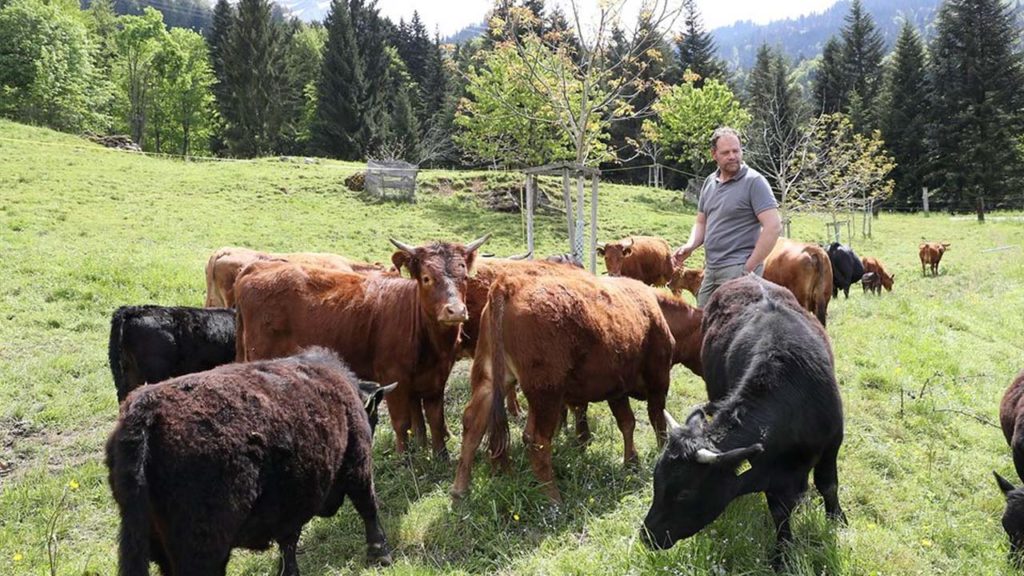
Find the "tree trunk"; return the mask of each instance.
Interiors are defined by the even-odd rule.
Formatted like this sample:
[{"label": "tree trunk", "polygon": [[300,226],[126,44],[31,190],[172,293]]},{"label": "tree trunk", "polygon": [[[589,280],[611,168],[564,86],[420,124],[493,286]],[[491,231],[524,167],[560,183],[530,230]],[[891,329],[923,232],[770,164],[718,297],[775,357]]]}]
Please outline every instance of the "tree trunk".
[{"label": "tree trunk", "polygon": [[982,195],[978,195],[976,203],[976,209],[978,221],[983,223],[985,220],[985,211],[984,198]]}]

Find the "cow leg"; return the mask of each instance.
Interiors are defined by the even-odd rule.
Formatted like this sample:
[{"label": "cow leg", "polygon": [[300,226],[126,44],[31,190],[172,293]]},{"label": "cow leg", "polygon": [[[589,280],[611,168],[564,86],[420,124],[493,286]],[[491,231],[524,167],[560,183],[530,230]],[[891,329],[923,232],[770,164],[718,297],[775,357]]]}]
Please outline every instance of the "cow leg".
[{"label": "cow leg", "polygon": [[297,557],[297,544],[301,533],[301,529],[282,538],[277,541],[280,549],[280,565],[279,576],[299,576]]},{"label": "cow leg", "polygon": [[386,537],[378,517],[378,504],[373,485],[372,472],[367,465],[360,474],[351,476],[346,480],[346,492],[357,512],[363,520],[366,534],[367,550],[367,558],[370,563],[385,566],[391,565],[392,561]]},{"label": "cow leg", "polygon": [[410,430],[412,439],[416,447],[426,447],[428,443],[424,415],[426,410],[425,403],[419,398],[413,397],[409,404]]},{"label": "cow leg", "polygon": [[204,576],[224,576],[230,555],[230,550],[216,553],[199,546],[192,548],[179,550],[171,561],[172,571],[163,576],[175,575]]},{"label": "cow leg", "polygon": [[844,299],[848,299],[849,295],[849,291],[850,287],[848,285],[847,287],[843,289],[844,293]]},{"label": "cow leg", "polygon": [[546,404],[530,401],[529,414],[535,414],[535,420],[533,442],[527,445],[532,469],[537,479],[541,482],[543,491],[553,503],[561,503],[560,492],[555,484],[552,462],[552,442],[557,429],[562,402],[560,398],[553,398],[551,403]]},{"label": "cow leg", "polygon": [[444,414],[443,395],[441,396],[423,400],[423,405],[431,431],[431,441],[434,458],[444,462],[448,462],[450,458],[446,445],[446,441],[448,436],[448,431],[445,422]]},{"label": "cow leg", "polygon": [[[589,426],[587,411],[588,411],[588,403],[581,403],[583,404],[573,405],[572,409],[575,422],[576,439],[579,446],[584,447],[590,443],[592,436]],[[563,419],[567,418],[563,414]]]},{"label": "cow leg", "polygon": [[402,454],[406,452],[408,436],[411,434],[411,418],[410,414],[411,404],[411,400],[407,391],[401,382],[396,389],[387,395],[386,402],[395,435],[396,452]]},{"label": "cow leg", "polygon": [[634,467],[638,465],[638,457],[635,448],[634,441],[635,419],[634,415],[631,409],[628,397],[624,396],[622,397],[608,400],[608,404],[615,418],[620,431],[623,437],[624,447],[624,465],[628,467]]},{"label": "cow leg", "polygon": [[782,570],[785,554],[785,548],[792,540],[790,521],[792,511],[800,500],[802,492],[794,489],[788,489],[784,491],[775,491],[766,493],[767,504],[776,527],[777,542],[772,557],[772,566],[777,571]]},{"label": "cow leg", "polygon": [[506,398],[506,405],[508,414],[513,418],[517,419],[521,418],[522,414],[521,406],[518,401],[517,388],[516,382],[514,381],[507,385]]},{"label": "cow leg", "polygon": [[840,521],[845,525],[847,521],[839,503],[838,492],[837,456],[841,443],[841,439],[825,450],[814,469],[814,483],[816,488],[822,496],[828,518]]},{"label": "cow leg", "polygon": [[658,394],[651,394],[648,399],[647,404],[648,417],[656,435],[657,445],[659,449],[663,448],[667,438],[667,422],[665,416],[666,401],[665,396]]}]

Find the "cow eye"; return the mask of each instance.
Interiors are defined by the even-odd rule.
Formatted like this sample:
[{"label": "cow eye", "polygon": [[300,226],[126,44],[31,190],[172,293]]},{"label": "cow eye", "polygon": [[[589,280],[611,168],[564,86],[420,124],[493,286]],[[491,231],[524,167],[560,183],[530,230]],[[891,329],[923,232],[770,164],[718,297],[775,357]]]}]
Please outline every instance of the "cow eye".
[{"label": "cow eye", "polygon": [[426,285],[429,285],[432,281],[431,277],[427,275],[423,275],[421,279],[422,283]]}]

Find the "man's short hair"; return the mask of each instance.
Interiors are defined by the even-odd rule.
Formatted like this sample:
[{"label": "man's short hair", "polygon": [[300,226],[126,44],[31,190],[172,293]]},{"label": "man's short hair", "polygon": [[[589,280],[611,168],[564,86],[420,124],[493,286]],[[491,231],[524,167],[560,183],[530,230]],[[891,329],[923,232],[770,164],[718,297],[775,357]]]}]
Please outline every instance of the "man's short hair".
[{"label": "man's short hair", "polygon": [[717,142],[722,136],[729,135],[734,136],[742,145],[742,141],[739,132],[732,128],[727,126],[723,126],[715,129],[711,138],[711,143],[712,149],[717,149]]}]

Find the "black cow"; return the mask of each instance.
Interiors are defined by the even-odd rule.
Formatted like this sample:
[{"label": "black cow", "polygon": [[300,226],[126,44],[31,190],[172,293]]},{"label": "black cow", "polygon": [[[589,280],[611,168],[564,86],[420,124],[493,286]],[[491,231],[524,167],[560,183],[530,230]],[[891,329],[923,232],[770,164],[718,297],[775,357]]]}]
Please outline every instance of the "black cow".
[{"label": "black cow", "polygon": [[864,274],[864,267],[861,260],[850,247],[835,242],[826,247],[833,270],[833,281],[832,292],[833,298],[837,297],[839,289],[844,292],[844,297],[848,298],[850,286],[861,280]]},{"label": "black cow", "polygon": [[109,361],[119,401],[123,401],[132,390],[147,383],[156,383],[174,377],[206,370],[235,360],[235,310],[228,308],[200,308],[147,306],[122,306],[113,313],[108,348]]},{"label": "black cow", "polygon": [[[786,289],[749,274],[724,284],[713,296],[704,310],[702,360],[710,404],[693,412],[682,427],[673,420],[668,442],[654,469],[654,500],[642,526],[641,537],[649,547],[668,548],[679,540],[692,536],[720,515],[730,501],[746,493],[764,492],[776,527],[779,545],[792,539],[789,523],[791,511],[807,490],[807,475],[813,467],[815,485],[823,496],[828,517],[845,520],[838,498],[837,456],[843,437],[843,414],[830,345],[824,329]],[[747,459],[752,468],[737,476],[737,469]],[[775,558],[776,566],[781,556],[778,547]]]},{"label": "black cow", "polygon": [[147,575],[150,561],[155,561],[165,576],[224,575],[232,548],[264,549],[277,541],[282,555],[281,575],[297,576],[296,548],[302,527],[314,516],[332,516],[348,495],[364,522],[369,559],[386,565],[391,562],[385,535],[378,519],[378,507],[372,479],[372,437],[377,408],[384,394],[394,388],[360,382],[334,353],[316,346],[292,357],[223,366],[204,372],[187,375],[133,391],[122,405],[119,420],[105,447],[111,489],[120,511],[119,572],[122,576]]},{"label": "black cow", "polygon": [[[1014,379],[1004,393],[1000,406],[1000,424],[1007,443],[1011,449],[1013,460],[1018,476],[1024,480],[1024,369]],[[998,484],[1006,497],[1007,502],[1002,521],[1003,526],[1010,539],[1011,552],[1016,562],[1022,562],[1020,554],[1024,549],[1024,489],[1014,487],[1013,484],[994,472]]]}]

